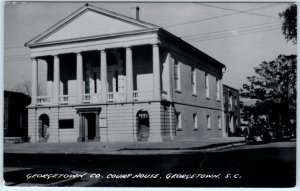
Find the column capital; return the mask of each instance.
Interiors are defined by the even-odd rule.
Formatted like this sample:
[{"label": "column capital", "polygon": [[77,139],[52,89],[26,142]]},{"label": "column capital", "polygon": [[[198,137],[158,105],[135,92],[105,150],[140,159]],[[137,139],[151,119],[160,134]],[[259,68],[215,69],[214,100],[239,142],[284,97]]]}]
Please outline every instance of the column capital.
[{"label": "column capital", "polygon": [[124,46],[125,49],[132,49],[132,46]]},{"label": "column capital", "polygon": [[101,52],[106,52],[107,49],[103,48],[101,49],[96,49]]},{"label": "column capital", "polygon": [[36,61],[37,59],[37,57],[31,57],[31,61]]},{"label": "column capital", "polygon": [[151,45],[154,47],[159,47],[159,44],[157,43]]},{"label": "column capital", "polygon": [[82,51],[74,51],[75,54],[79,54],[82,55]]}]

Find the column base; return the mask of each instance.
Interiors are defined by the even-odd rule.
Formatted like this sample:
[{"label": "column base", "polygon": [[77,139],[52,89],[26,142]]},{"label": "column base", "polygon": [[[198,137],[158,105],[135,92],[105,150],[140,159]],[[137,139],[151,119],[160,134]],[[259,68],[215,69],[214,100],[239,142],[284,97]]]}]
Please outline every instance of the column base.
[{"label": "column base", "polygon": [[84,137],[78,137],[77,140],[79,142],[84,142],[85,138],[84,140]]},{"label": "column base", "polygon": [[149,140],[148,138],[148,142],[163,142],[163,140],[161,136],[159,135],[150,135]]}]

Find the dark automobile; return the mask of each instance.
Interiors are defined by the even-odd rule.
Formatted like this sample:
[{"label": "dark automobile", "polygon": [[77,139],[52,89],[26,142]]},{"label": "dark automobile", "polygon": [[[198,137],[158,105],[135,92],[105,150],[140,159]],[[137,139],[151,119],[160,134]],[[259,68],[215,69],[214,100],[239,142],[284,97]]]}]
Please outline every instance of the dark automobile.
[{"label": "dark automobile", "polygon": [[246,133],[245,138],[247,142],[255,142],[253,143],[261,142],[265,142],[263,143],[270,142],[276,140],[278,140],[282,138],[282,132],[272,128],[261,127],[257,126],[259,127],[253,127],[248,130],[248,133]]}]

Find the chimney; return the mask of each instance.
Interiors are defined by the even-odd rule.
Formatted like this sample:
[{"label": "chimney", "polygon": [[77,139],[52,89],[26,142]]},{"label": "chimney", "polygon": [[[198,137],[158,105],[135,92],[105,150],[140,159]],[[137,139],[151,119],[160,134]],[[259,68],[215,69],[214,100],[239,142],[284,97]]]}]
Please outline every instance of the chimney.
[{"label": "chimney", "polygon": [[137,5],[136,7],[136,20],[139,20],[139,11],[140,9]]}]

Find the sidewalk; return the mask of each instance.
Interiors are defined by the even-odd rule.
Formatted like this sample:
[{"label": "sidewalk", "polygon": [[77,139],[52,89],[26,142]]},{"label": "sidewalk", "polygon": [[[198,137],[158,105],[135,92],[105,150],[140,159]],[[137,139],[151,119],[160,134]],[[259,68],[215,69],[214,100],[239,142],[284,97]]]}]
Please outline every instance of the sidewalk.
[{"label": "sidewalk", "polygon": [[177,154],[189,152],[193,152],[201,150],[210,149],[219,147],[230,146],[241,144],[246,141],[244,137],[227,137],[225,138],[213,138],[204,140],[194,141],[196,140],[184,141],[172,141],[156,143],[147,142],[129,143],[130,142],[116,143],[87,142],[65,143],[34,143],[12,144],[4,144],[4,153],[7,154],[72,154],[107,155],[131,155],[154,154]]}]

